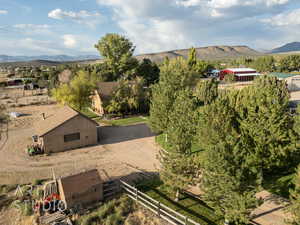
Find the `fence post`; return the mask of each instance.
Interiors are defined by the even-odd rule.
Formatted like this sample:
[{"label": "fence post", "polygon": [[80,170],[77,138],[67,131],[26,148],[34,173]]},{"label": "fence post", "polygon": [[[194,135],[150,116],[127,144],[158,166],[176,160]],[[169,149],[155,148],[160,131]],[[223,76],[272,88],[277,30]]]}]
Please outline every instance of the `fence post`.
[{"label": "fence post", "polygon": [[185,225],[188,225],[188,217],[186,215],[185,220]]},{"label": "fence post", "polygon": [[136,188],[135,187],[136,191],[136,200],[138,203],[138,189]]},{"label": "fence post", "polygon": [[160,209],[161,205],[160,207],[160,202],[158,202],[158,209],[157,207],[158,212],[156,213],[158,213],[158,217],[160,217]]}]

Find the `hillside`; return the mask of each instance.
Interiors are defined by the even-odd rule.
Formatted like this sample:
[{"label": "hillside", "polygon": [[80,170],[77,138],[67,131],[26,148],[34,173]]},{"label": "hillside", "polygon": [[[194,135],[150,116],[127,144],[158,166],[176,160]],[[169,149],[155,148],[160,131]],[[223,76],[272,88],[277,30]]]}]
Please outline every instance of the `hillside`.
[{"label": "hillside", "polygon": [[0,67],[6,67],[10,66],[15,67],[21,67],[30,66],[34,67],[47,66],[56,66],[60,64],[62,64],[62,62],[51,61],[47,60],[36,60],[32,61],[16,62],[4,62],[0,63]]},{"label": "hillside", "polygon": [[31,56],[16,56],[0,55],[0,63],[3,62],[23,62],[40,60],[51,61],[60,62],[73,61],[92,60],[97,59],[100,57],[96,55],[85,55],[77,56],[59,55],[49,55]]},{"label": "hillside", "polygon": [[300,50],[300,42],[291,42],[293,43],[289,43],[282,46],[274,49],[269,52],[270,53],[286,53],[299,52]]},{"label": "hillside", "polygon": [[[213,60],[229,58],[235,58],[245,56],[256,56],[263,55],[263,53],[261,53],[252,49],[247,46],[208,46],[210,47],[206,47],[196,48],[197,56],[199,59],[208,60]],[[144,54],[136,56],[140,61],[144,58],[148,58],[152,60],[153,61],[158,62],[162,61],[165,57],[172,58],[180,56],[187,58],[188,57],[189,49],[183,49],[179,50],[176,50],[164,52],[148,54]]]}]

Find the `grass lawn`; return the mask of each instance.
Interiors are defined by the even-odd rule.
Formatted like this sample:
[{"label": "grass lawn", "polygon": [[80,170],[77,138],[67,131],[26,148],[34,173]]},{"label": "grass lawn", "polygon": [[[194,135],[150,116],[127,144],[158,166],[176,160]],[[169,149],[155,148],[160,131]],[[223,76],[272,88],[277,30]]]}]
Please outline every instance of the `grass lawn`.
[{"label": "grass lawn", "polygon": [[211,225],[218,224],[222,221],[214,213],[214,211],[210,208],[202,201],[186,194],[181,194],[180,199],[177,203],[171,198],[167,188],[158,178],[152,181],[145,181],[140,183],[137,187],[142,191],[154,199],[162,203],[171,208],[177,212],[188,217],[189,218],[194,220],[202,225]]},{"label": "grass lawn", "polygon": [[[165,134],[161,134],[155,137],[156,144],[157,142],[164,150],[169,151],[171,150],[171,148],[169,144],[165,142]],[[198,145],[197,144],[193,144],[192,147],[191,152],[192,150],[192,153],[198,152],[202,151]]]},{"label": "grass lawn", "polygon": [[95,118],[99,117],[99,115],[98,115],[88,108],[85,108],[81,110],[81,113],[88,117],[92,119]]},{"label": "grass lawn", "polygon": [[134,116],[136,117],[131,117],[122,119],[112,120],[106,120],[96,119],[97,122],[100,122],[108,125],[115,126],[127,126],[142,123],[147,123],[148,119],[148,117],[140,116]]}]

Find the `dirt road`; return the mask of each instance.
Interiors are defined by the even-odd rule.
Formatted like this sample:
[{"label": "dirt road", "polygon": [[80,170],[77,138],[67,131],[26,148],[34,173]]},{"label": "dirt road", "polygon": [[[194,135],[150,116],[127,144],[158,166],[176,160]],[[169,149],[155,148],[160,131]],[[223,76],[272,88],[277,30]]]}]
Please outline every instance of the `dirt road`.
[{"label": "dirt road", "polygon": [[157,148],[155,145],[154,136],[146,125],[142,124],[124,127],[101,127],[101,141],[98,146],[88,147],[61,153],[53,154],[49,156],[40,156],[30,157],[26,155],[24,150],[31,141],[31,137],[35,132],[32,124],[42,118],[40,115],[44,111],[48,112],[57,110],[57,106],[31,106],[18,109],[18,112],[26,113],[27,116],[19,118],[11,122],[7,142],[0,152],[0,184],[27,183],[39,179],[47,178],[51,177],[51,171],[53,168],[57,176],[61,176],[92,168],[96,168],[103,172],[102,176],[114,177],[127,175],[137,172],[138,169],[150,172],[155,172],[158,166],[158,162],[156,158]]}]

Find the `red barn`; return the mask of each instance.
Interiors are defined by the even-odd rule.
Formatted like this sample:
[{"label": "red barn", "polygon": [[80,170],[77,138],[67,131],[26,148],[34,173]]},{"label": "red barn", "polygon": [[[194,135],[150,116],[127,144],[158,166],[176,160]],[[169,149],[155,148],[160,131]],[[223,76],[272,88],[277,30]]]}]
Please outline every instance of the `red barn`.
[{"label": "red barn", "polygon": [[220,73],[220,80],[222,80],[224,79],[226,75],[230,74],[234,74],[236,79],[236,81],[252,81],[255,77],[260,75],[256,70],[249,68],[229,68],[222,70]]}]

